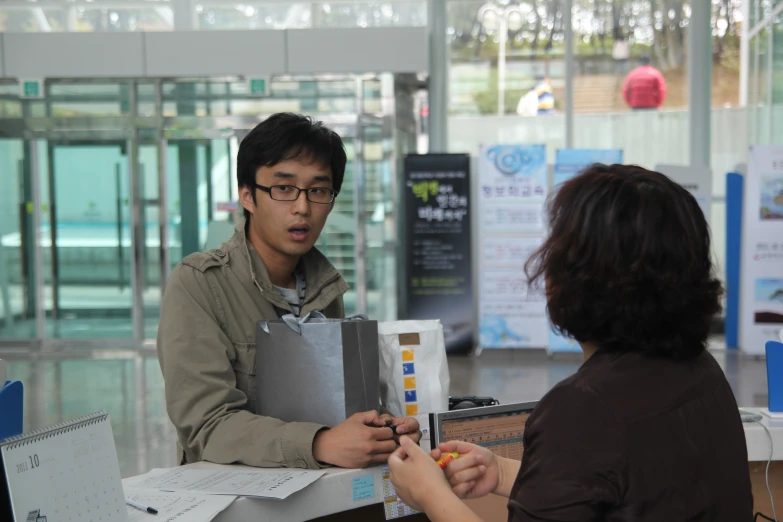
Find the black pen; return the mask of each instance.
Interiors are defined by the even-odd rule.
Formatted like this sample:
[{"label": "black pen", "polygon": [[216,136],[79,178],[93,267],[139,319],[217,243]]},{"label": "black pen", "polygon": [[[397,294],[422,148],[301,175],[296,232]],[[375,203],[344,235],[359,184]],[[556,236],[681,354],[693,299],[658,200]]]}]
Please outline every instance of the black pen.
[{"label": "black pen", "polygon": [[145,512],[156,515],[158,514],[158,510],[152,507],[142,505],[128,499],[125,499],[126,504],[132,507]]}]

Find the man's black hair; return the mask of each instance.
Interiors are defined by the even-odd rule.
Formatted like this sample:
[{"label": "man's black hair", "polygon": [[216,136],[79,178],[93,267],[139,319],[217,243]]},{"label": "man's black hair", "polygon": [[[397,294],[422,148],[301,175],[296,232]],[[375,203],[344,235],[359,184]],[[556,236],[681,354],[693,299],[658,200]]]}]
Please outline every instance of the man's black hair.
[{"label": "man's black hair", "polygon": [[[290,113],[279,113],[271,116],[255,127],[240,143],[237,159],[237,180],[239,188],[246,186],[252,189],[254,203],[256,199],[255,183],[257,170],[261,167],[270,167],[283,161],[298,159],[331,168],[332,188],[339,192],[344,178],[346,163],[346,153],[341,138],[333,131],[319,121],[314,121],[311,117]],[[245,218],[249,218],[250,214],[245,208]]]}]

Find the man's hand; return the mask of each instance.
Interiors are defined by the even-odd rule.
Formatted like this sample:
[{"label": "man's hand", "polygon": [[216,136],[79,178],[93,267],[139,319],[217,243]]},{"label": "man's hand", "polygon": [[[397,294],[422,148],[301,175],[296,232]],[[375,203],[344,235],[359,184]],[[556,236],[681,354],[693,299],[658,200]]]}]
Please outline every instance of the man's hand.
[{"label": "man's hand", "polygon": [[[414,418],[408,417],[394,417],[389,414],[384,414],[380,416],[380,426],[387,426],[391,424],[396,427],[395,434],[396,436],[406,435],[411,438],[414,442],[418,443],[421,439],[422,435],[418,421]],[[399,441],[399,436],[394,438]]]},{"label": "man's hand", "polygon": [[385,425],[385,421],[381,420],[376,411],[369,411],[355,414],[334,428],[321,431],[316,435],[313,444],[313,454],[316,460],[323,463],[345,468],[363,468],[376,464],[386,463],[389,456],[397,447],[393,431]]}]

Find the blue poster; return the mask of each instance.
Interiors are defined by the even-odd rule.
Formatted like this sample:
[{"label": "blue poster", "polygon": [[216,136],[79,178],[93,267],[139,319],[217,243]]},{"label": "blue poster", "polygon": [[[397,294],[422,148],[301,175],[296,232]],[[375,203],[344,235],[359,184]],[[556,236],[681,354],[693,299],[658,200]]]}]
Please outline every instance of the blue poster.
[{"label": "blue poster", "polygon": [[[561,149],[556,151],[556,158],[554,172],[554,191],[560,185],[574,177],[591,165],[598,163],[610,165],[615,164],[621,164],[623,160],[623,151],[619,149]],[[549,351],[554,352],[579,352],[581,349],[575,340],[561,336],[550,329],[549,336]]]},{"label": "blue poster", "polygon": [[546,299],[542,289],[529,290],[523,264],[540,245],[546,232],[544,220],[544,204],[548,190],[545,145],[492,145],[482,147],[479,162],[479,232],[480,250],[479,307],[479,343],[482,348],[541,348],[547,345]]}]

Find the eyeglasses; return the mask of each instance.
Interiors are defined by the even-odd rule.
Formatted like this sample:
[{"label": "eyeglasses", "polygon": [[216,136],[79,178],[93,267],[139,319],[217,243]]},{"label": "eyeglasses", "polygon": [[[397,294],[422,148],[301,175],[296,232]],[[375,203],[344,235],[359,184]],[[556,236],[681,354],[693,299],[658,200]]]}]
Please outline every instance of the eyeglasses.
[{"label": "eyeglasses", "polygon": [[321,204],[328,204],[333,202],[338,192],[332,189],[317,187],[307,189],[303,189],[290,185],[280,185],[268,187],[257,184],[254,184],[256,188],[268,193],[273,200],[290,202],[295,201],[299,198],[301,192],[305,192],[306,198],[309,202]]}]

